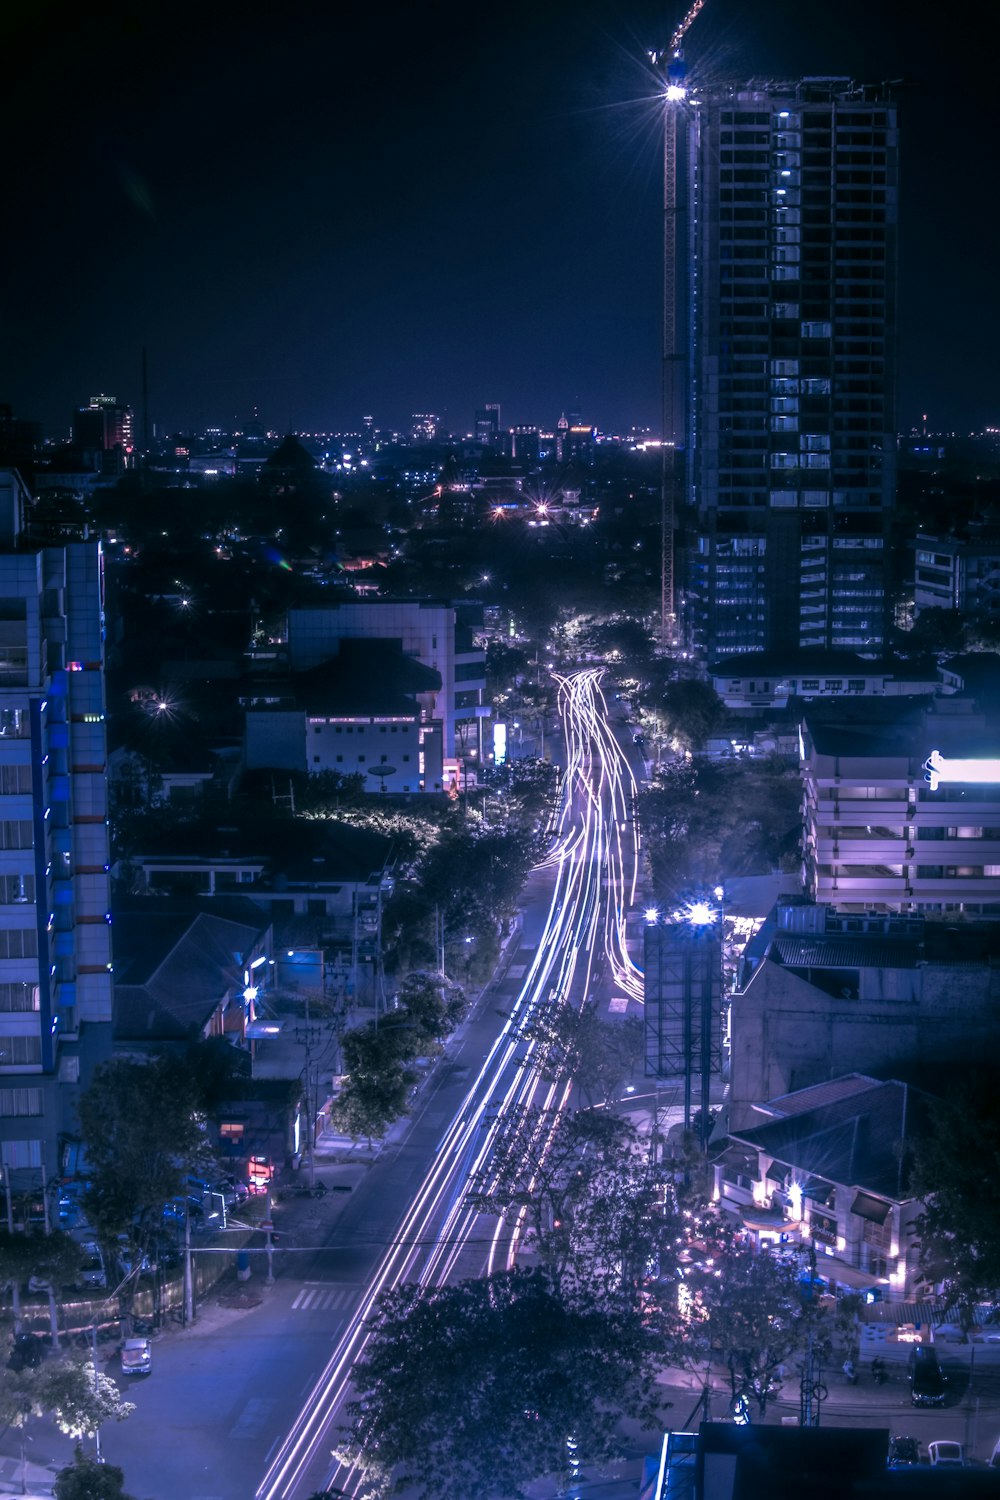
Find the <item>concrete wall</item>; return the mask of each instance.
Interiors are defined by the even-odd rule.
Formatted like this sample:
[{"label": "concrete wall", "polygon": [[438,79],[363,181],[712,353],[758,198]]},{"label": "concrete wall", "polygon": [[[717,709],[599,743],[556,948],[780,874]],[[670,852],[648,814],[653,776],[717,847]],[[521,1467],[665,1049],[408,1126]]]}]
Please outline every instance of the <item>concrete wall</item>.
[{"label": "concrete wall", "polygon": [[731,1129],[740,1130],[760,1121],[751,1114],[751,1105],[853,1071],[889,1077],[916,1065],[927,1069],[976,1057],[997,1056],[1000,1045],[1000,970],[983,966],[924,965],[914,970],[861,970],[862,981],[858,1000],[832,997],[784,967],[765,960],[743,992],[732,996]]}]

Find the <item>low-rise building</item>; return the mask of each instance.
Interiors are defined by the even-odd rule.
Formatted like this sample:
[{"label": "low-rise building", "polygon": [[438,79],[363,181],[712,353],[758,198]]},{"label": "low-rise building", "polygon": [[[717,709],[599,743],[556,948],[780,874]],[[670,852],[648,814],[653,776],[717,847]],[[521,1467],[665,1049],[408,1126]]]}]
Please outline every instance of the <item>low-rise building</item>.
[{"label": "low-rise building", "polygon": [[442,723],[432,715],[441,687],[440,674],[404,652],[399,640],[345,640],[335,658],[285,680],[265,679],[244,690],[246,768],[362,776],[366,793],[440,793],[445,789]]},{"label": "low-rise building", "polygon": [[816,1255],[817,1276],[846,1291],[881,1285],[901,1299],[910,1294],[921,1277],[916,1222],[922,1206],[909,1189],[911,1143],[927,1125],[931,1097],[898,1081],[883,1082],[856,1072],[761,1103],[751,1112],[756,1121],[730,1133],[729,1147],[715,1167],[716,1199],[735,1210],[762,1242],[811,1245]]},{"label": "low-rise building", "polygon": [[746,946],[737,973],[730,1008],[730,1128],[738,1131],[755,1119],[756,1105],[854,1070],[870,1074],[918,1076],[933,1082],[972,1056],[994,1056],[1000,1043],[1000,925],[984,923],[951,926],[914,916],[842,913],[831,907],[781,902]]},{"label": "low-rise building", "polygon": [[944,679],[935,662],[883,661],[866,658],[851,652],[832,650],[787,650],[737,655],[709,666],[708,677],[719,698],[731,709],[781,708],[794,698],[807,702],[830,699],[894,698],[954,691],[954,685]]}]

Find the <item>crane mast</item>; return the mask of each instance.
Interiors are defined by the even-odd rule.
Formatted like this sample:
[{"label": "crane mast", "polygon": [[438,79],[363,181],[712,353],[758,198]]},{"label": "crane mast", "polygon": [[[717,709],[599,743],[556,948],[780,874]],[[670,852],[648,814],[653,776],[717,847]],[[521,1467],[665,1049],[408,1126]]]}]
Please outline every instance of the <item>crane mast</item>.
[{"label": "crane mast", "polygon": [[675,534],[678,480],[677,455],[679,433],[676,418],[677,388],[677,368],[684,355],[678,346],[676,308],[677,277],[677,166],[678,112],[687,94],[682,49],[683,38],[707,0],[694,0],[671,37],[667,54],[653,54],[653,60],[665,72],[663,155],[663,285],[661,493],[661,581],[660,642],[665,651],[676,646],[677,626],[675,583]]}]

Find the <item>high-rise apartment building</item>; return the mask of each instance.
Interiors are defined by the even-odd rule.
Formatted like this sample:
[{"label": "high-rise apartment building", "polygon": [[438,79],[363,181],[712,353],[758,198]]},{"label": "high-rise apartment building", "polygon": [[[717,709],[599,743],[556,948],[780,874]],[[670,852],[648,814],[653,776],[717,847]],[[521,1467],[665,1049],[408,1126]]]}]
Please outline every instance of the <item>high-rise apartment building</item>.
[{"label": "high-rise apartment building", "polygon": [[75,1133],[75,1099],[93,1064],[110,1050],[112,998],[109,863],[105,759],[103,571],[100,543],[83,541],[54,546],[33,544],[25,525],[31,502],[17,470],[0,470],[0,1158],[13,1193],[33,1193],[59,1169],[59,1140]]},{"label": "high-rise apartment building", "polygon": [[777,647],[825,647],[880,653],[886,637],[886,549],[895,482],[894,337],[896,284],[897,112],[884,86],[861,86],[839,78],[815,78],[793,83],[754,83],[708,92],[683,108],[678,164],[685,177],[686,218],[677,242],[689,274],[677,277],[688,360],[687,485],[698,518],[680,614],[690,643],[709,659]]},{"label": "high-rise apartment building", "polygon": [[475,441],[487,447],[496,447],[499,435],[500,409],[499,403],[488,403],[475,411]]}]

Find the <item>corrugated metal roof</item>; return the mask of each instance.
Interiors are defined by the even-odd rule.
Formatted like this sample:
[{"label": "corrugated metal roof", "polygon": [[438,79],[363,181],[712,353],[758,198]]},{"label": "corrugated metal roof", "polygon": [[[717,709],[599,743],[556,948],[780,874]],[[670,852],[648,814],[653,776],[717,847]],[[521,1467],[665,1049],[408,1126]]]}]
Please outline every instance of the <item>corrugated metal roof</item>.
[{"label": "corrugated metal roof", "polygon": [[779,936],[773,939],[768,952],[768,958],[787,967],[810,968],[884,968],[907,969],[916,967],[920,957],[920,945],[916,940],[886,938],[875,935],[818,935],[813,937],[803,936]]}]

